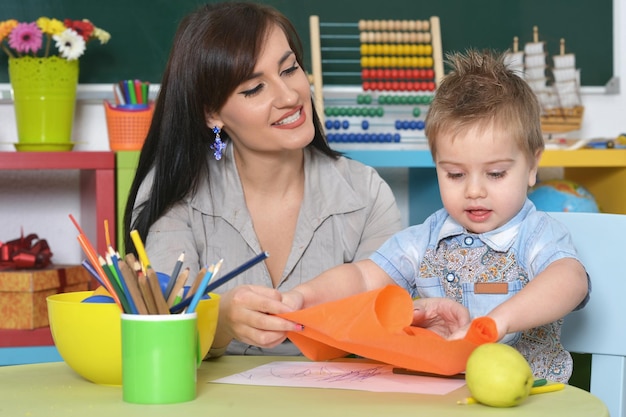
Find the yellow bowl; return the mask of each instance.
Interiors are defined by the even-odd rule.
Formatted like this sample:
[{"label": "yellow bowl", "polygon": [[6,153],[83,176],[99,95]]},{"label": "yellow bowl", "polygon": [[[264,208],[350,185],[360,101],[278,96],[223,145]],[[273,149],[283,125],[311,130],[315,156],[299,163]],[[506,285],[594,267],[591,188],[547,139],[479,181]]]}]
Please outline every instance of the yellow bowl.
[{"label": "yellow bowl", "polygon": [[[122,385],[121,349],[121,310],[115,303],[82,303],[81,301],[92,295],[92,290],[57,294],[47,297],[48,312],[51,331],[55,344],[63,360],[77,373],[88,380],[101,385]],[[206,356],[211,345],[216,331],[220,295],[211,293],[211,298],[201,300],[197,307],[199,338],[202,357]]]}]

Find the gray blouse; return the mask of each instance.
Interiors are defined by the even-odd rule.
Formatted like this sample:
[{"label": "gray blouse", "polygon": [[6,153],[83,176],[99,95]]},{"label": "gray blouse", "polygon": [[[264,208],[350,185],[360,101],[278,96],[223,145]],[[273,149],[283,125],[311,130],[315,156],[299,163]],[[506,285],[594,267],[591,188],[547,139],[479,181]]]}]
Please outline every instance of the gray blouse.
[{"label": "gray blouse", "polygon": [[[305,189],[291,252],[277,289],[286,291],[336,265],[366,258],[393,234],[401,229],[401,216],[391,189],[373,168],[344,157],[334,160],[313,149],[306,148],[304,154]],[[231,146],[220,161],[208,161],[210,175],[199,183],[198,191],[174,206],[153,224],[145,240],[146,251],[154,270],[170,274],[179,255],[185,252],[184,267],[190,267],[190,279],[195,277],[199,268],[224,259],[220,276],[250,259],[262,251],[247,209]],[[224,292],[243,283],[272,287],[272,282],[265,264],[261,263],[251,268],[221,287],[215,292]],[[150,196],[153,173],[150,173],[140,188],[135,208]]]}]

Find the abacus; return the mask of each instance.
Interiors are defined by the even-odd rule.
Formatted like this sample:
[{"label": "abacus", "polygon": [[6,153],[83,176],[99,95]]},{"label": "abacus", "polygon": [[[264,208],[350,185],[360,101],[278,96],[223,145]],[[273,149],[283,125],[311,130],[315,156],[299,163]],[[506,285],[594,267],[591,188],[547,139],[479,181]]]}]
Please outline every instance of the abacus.
[{"label": "abacus", "polygon": [[324,124],[329,142],[352,143],[416,143],[425,144],[424,127],[424,118],[437,86],[443,76],[443,60],[439,17],[434,16],[426,20],[362,20],[351,23],[320,22],[319,17],[314,15],[309,20],[310,26],[312,65],[312,81],[316,108]]}]

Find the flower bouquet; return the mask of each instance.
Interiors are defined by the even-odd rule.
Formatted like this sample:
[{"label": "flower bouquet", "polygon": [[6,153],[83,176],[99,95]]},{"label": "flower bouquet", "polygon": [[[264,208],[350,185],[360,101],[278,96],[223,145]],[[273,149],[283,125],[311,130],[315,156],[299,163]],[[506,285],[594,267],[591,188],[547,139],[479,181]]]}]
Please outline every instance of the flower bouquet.
[{"label": "flower bouquet", "polygon": [[[49,57],[52,40],[54,40],[60,56],[68,60],[75,60],[84,54],[88,42],[95,39],[99,40],[101,44],[107,43],[110,38],[110,34],[104,30],[95,26],[88,19],[78,20],[66,19],[62,22],[56,19],[41,17],[36,21],[28,23],[20,22],[14,19],[7,20],[0,23],[0,46],[8,56],[12,58],[25,56],[40,57]],[[45,35],[45,49],[44,44]]]},{"label": "flower bouquet", "polygon": [[78,58],[84,54],[88,43],[97,39],[102,45],[110,40],[110,34],[87,20],[59,20],[42,17],[33,22],[19,22],[14,19],[0,21],[0,47],[9,57],[9,76],[12,87],[17,125],[18,141],[15,145],[18,151],[66,151],[74,148],[71,139],[78,75]]}]

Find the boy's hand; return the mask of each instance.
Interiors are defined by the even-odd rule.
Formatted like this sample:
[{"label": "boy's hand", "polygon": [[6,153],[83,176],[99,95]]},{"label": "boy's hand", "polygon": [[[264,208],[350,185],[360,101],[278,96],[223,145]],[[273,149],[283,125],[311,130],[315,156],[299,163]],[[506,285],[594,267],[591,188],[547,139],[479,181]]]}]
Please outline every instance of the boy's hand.
[{"label": "boy's hand", "polygon": [[470,316],[469,312],[464,306],[453,300],[445,298],[421,298],[414,301],[413,326],[425,328],[430,330],[445,338],[448,338],[453,335],[457,337],[463,330],[467,331],[470,321]]}]

